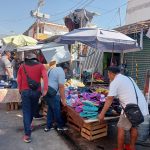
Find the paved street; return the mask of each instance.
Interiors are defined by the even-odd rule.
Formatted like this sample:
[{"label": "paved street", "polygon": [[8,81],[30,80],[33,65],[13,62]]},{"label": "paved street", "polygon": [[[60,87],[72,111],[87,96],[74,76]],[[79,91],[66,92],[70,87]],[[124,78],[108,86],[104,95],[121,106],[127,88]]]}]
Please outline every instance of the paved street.
[{"label": "paved street", "polygon": [[[116,147],[117,140],[116,142],[117,131],[115,125],[110,126],[109,129],[108,136],[106,137],[101,138],[97,140],[93,141],[90,142],[80,136],[79,132],[77,132],[71,129],[67,132],[63,134],[58,134],[54,129],[50,132],[46,133],[43,131],[44,126],[42,125],[46,122],[44,120],[38,121],[34,121],[35,126],[35,130],[33,131],[32,138],[32,143],[27,144],[22,141],[23,131],[22,119],[22,115],[21,111],[6,111],[4,107],[0,104],[0,119],[1,117],[0,126],[0,150],[52,150],[100,150],[104,149],[105,150],[111,150],[115,147]],[[149,150],[149,147],[141,146],[137,145],[137,150]],[[150,146],[150,139],[147,145]]]},{"label": "paved street", "polygon": [[[27,144],[22,141],[23,132],[22,121],[22,115],[20,111],[11,111],[9,112],[5,111],[1,106],[0,109],[0,119],[1,117],[0,126],[0,150],[44,150],[42,149],[47,150],[70,150],[69,146],[65,142],[62,138],[62,137],[58,135],[58,133],[54,130],[50,132],[46,133],[43,130],[44,127],[39,127],[36,129],[35,130],[32,135],[32,143]],[[41,124],[41,121],[36,121],[36,126],[39,124]]]}]

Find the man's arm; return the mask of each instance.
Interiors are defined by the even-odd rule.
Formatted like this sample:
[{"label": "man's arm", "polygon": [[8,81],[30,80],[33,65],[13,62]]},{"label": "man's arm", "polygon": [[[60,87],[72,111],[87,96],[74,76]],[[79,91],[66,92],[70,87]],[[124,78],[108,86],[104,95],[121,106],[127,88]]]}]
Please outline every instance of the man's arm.
[{"label": "man's arm", "polygon": [[111,105],[113,101],[114,97],[112,96],[108,96],[106,99],[105,105],[104,106],[100,114],[99,113],[99,118],[100,122],[104,120],[105,115],[107,111]]},{"label": "man's arm", "polygon": [[5,70],[7,73],[9,78],[12,78],[12,75],[8,68],[5,68]]},{"label": "man's arm", "polygon": [[42,71],[42,76],[44,84],[44,88],[42,96],[45,96],[47,94],[48,88],[48,77],[46,69],[43,64],[42,66],[42,70],[41,73]]},{"label": "man's arm", "polygon": [[66,106],[66,102],[65,93],[65,89],[64,84],[59,84],[59,90],[62,104],[65,106]]}]

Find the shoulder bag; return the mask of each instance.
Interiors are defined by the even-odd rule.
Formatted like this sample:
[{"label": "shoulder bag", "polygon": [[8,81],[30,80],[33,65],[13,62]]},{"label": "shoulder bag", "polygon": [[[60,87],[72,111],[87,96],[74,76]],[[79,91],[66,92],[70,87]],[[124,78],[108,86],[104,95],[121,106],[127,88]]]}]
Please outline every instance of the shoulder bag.
[{"label": "shoulder bag", "polygon": [[125,108],[124,109],[122,105],[122,107],[124,111],[125,114],[131,123],[132,125],[132,127],[136,127],[143,122],[144,122],[144,117],[138,105],[138,98],[134,83],[133,82],[130,78],[131,77],[128,77],[131,81],[134,87],[135,92],[136,96],[137,104],[133,104],[131,103],[127,104]]},{"label": "shoulder bag", "polygon": [[26,75],[29,88],[35,91],[39,88],[40,84],[40,83],[37,82],[29,77],[25,68],[24,64],[23,63],[23,67],[25,75]]},{"label": "shoulder bag", "polygon": [[[58,91],[58,88],[56,91],[53,87],[49,86],[48,85],[48,89],[47,96],[51,97],[56,96],[56,95]],[[50,75],[50,73],[52,69],[48,72],[48,79]]]}]

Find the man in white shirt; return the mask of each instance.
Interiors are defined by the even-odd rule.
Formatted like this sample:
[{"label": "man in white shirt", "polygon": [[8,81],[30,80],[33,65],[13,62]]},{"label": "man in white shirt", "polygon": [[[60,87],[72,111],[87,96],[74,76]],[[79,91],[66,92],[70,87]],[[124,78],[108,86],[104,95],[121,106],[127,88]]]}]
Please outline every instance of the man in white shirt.
[{"label": "man in white shirt", "polygon": [[[101,121],[105,120],[104,119],[105,114],[111,105],[114,98],[114,97],[118,97],[120,101],[120,104],[125,108],[127,104],[132,103],[137,104],[136,94],[134,88],[135,85],[135,87],[138,97],[138,104],[143,116],[147,116],[149,114],[148,109],[148,105],[146,101],[144,96],[134,81],[132,79],[121,74],[120,73],[120,69],[117,67],[109,67],[108,70],[108,76],[111,82],[110,84],[109,91],[104,107],[99,115],[99,120]],[[123,111],[122,111],[118,124],[117,123],[118,129],[118,149],[114,149],[117,150],[123,150],[124,148],[124,134],[125,130],[130,130],[130,145],[128,145],[128,149],[131,150],[135,150],[135,143],[137,139],[138,135],[138,133],[137,128],[133,128],[131,123],[130,122],[123,113]],[[133,81],[133,83],[131,82]],[[134,82],[134,86],[133,85]]]}]

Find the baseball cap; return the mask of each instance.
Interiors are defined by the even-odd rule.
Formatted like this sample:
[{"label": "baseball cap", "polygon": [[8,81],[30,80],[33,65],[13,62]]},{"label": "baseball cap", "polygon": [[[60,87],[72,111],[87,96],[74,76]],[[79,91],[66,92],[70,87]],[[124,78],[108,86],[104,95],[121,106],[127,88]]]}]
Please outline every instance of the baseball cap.
[{"label": "baseball cap", "polygon": [[37,58],[36,55],[32,53],[29,53],[25,55],[25,59],[36,59]]}]

